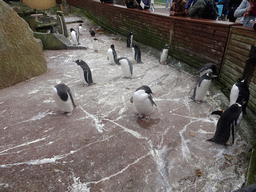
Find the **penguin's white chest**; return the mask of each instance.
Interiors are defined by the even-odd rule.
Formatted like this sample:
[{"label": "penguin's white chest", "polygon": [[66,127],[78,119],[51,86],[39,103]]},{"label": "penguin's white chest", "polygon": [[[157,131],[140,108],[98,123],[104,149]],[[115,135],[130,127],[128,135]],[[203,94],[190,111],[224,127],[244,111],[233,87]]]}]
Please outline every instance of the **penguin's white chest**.
[{"label": "penguin's white chest", "polygon": [[122,70],[124,77],[130,78],[132,75],[131,71],[130,66],[127,60],[122,60],[120,61]]},{"label": "penguin's white chest", "polygon": [[86,81],[84,75],[84,70],[78,65],[77,64],[77,69],[80,76],[81,80],[85,85],[86,83]]},{"label": "penguin's white chest", "polygon": [[235,83],[232,87],[231,91],[230,92],[230,106],[235,103],[236,103],[236,101],[239,95],[239,89],[236,85]]},{"label": "penguin's white chest", "polygon": [[53,99],[54,99],[56,104],[60,111],[66,112],[70,112],[69,113],[73,111],[74,107],[69,94],[68,93],[68,97],[67,101],[63,101],[59,96],[57,93],[57,89],[55,88],[54,87],[53,94]]},{"label": "penguin's white chest", "polygon": [[133,60],[136,61],[136,59],[135,50],[133,46],[132,49]]},{"label": "penguin's white chest", "polygon": [[99,47],[99,45],[98,40],[94,40],[93,43],[93,47],[94,51],[98,51]]},{"label": "penguin's white chest", "polygon": [[167,60],[168,53],[168,49],[164,49],[160,56],[160,63],[165,63]]},{"label": "penguin's white chest", "polygon": [[131,35],[130,40],[132,46],[133,36],[134,35]]},{"label": "penguin's white chest", "polygon": [[79,34],[82,34],[82,27],[80,25],[78,28]]},{"label": "penguin's white chest", "polygon": [[153,105],[149,99],[148,96],[148,94],[144,92],[145,93],[139,93],[141,92],[138,91],[134,92],[133,97],[133,101],[136,109],[140,114],[149,115],[153,112]]},{"label": "penguin's white chest", "polygon": [[110,62],[114,64],[115,63],[114,58],[113,52],[111,48],[109,50],[108,48],[107,54],[110,61]]},{"label": "penguin's white chest", "polygon": [[77,37],[75,31],[72,31],[71,34],[72,43],[76,45],[78,44]]},{"label": "penguin's white chest", "polygon": [[195,99],[196,101],[200,101],[203,100],[204,96],[205,97],[208,90],[210,86],[211,82],[211,80],[208,80],[206,79],[202,81],[200,87],[198,86],[200,85],[197,85],[195,95]]}]

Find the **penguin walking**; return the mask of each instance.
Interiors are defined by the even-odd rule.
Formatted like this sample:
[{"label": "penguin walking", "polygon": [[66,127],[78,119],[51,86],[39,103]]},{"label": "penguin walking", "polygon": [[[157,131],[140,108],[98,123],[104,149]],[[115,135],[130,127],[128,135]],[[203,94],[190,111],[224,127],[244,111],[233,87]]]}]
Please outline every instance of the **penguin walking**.
[{"label": "penguin walking", "polygon": [[162,50],[160,54],[159,61],[160,64],[166,64],[167,62],[168,52],[169,46],[167,43],[164,48]]},{"label": "penguin walking", "polygon": [[154,106],[154,104],[157,108],[157,106],[153,100],[151,94],[153,94],[149,86],[144,85],[140,87],[134,92],[132,99],[131,97],[131,102],[134,103],[136,109],[139,113],[141,118],[142,117],[148,116],[153,112]]},{"label": "penguin walking", "polygon": [[127,58],[123,57],[116,59],[116,64],[121,65],[121,66],[123,73],[124,77],[127,78],[131,78],[131,77],[133,73],[133,68],[131,63]]},{"label": "penguin walking", "polygon": [[249,99],[250,92],[248,88],[247,83],[245,79],[238,78],[236,82],[232,87],[231,91],[230,92],[230,106],[235,103],[238,102],[244,101],[246,103],[242,105],[243,113],[243,114],[247,114],[246,111],[247,104]]},{"label": "penguin walking", "polygon": [[94,38],[93,41],[93,46],[94,52],[98,52],[99,48],[99,40],[96,38]]},{"label": "penguin walking", "polygon": [[127,47],[131,47],[133,39],[133,32],[131,31],[127,37]]},{"label": "penguin walking", "polygon": [[94,37],[96,33],[95,32],[93,28],[90,28],[89,31],[89,33],[92,34],[90,35]]},{"label": "penguin walking", "polygon": [[139,48],[136,44],[133,44],[132,46],[133,56],[134,60],[138,62],[136,63],[143,63],[141,60],[141,52]]},{"label": "penguin walking", "polygon": [[78,29],[79,36],[80,35],[82,35],[82,24],[79,24]]},{"label": "penguin walking", "polygon": [[116,54],[115,48],[113,44],[111,44],[111,45],[107,52],[107,59],[110,60],[111,64],[115,64],[116,62],[117,56],[117,52]]},{"label": "penguin walking", "polygon": [[70,29],[71,33],[71,38],[74,45],[79,45],[80,44],[79,41],[79,36],[77,32],[72,28]]},{"label": "penguin walking", "polygon": [[[219,144],[226,145],[232,145],[234,142],[234,138],[238,128],[241,122],[243,113],[242,110],[242,105],[238,103],[234,103],[236,104],[231,105],[228,109],[223,112],[224,111],[215,111],[211,113],[213,114],[217,114],[221,116],[219,120],[218,121],[216,131],[213,137],[214,138],[212,138],[206,141],[211,141]],[[231,142],[231,144],[226,143],[228,142]]]},{"label": "penguin walking", "polygon": [[197,75],[199,75],[199,77],[200,77],[207,73],[212,73],[214,75],[218,75],[217,68],[217,66],[215,64],[211,63],[207,63],[205,64],[198,70]]},{"label": "penguin walking", "polygon": [[76,60],[75,63],[77,63],[78,66],[77,67],[79,73],[83,83],[83,86],[87,83],[89,86],[93,84],[95,84],[92,79],[92,74],[90,69],[86,62],[85,62],[82,60]]},{"label": "penguin walking", "polygon": [[205,74],[201,77],[199,79],[195,88],[194,89],[194,95],[193,93],[192,99],[196,102],[202,102],[202,101],[206,95],[207,92],[209,88],[211,83],[211,79],[217,76],[211,73],[207,73]]},{"label": "penguin walking", "polygon": [[71,115],[73,110],[76,106],[73,99],[70,89],[67,85],[63,84],[58,84],[54,86],[53,91],[53,98],[55,101],[59,109],[59,110],[65,112],[62,114],[67,114],[65,115],[70,116]]}]

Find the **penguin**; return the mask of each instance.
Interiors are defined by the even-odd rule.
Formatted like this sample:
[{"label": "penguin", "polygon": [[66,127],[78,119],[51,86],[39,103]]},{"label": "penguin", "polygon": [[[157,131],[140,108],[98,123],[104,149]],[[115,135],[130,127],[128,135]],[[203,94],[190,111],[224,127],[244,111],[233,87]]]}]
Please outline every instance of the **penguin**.
[{"label": "penguin", "polygon": [[56,31],[52,25],[50,28],[50,33],[53,34],[51,33],[56,33]]},{"label": "penguin", "polygon": [[207,73],[205,74],[201,77],[199,79],[195,88],[194,89],[194,93],[192,97],[192,99],[196,102],[201,102],[204,98],[205,97],[207,92],[209,88],[211,83],[211,79],[214,77],[218,77],[217,76],[212,74],[213,73]]},{"label": "penguin", "polygon": [[142,116],[140,117],[148,116],[153,112],[154,106],[154,104],[157,108],[157,106],[153,100],[151,94],[153,94],[149,86],[144,85],[140,87],[134,92],[132,99],[136,109],[139,113]]},{"label": "penguin", "polygon": [[73,99],[70,89],[67,85],[63,84],[58,84],[54,86],[53,91],[53,98],[55,101],[59,109],[65,113],[62,114],[67,114],[65,115],[70,116],[71,115],[73,110],[76,106]]},{"label": "penguin", "polygon": [[93,46],[94,52],[98,52],[99,46],[99,40],[96,38],[94,38],[93,41]]},{"label": "penguin", "polygon": [[197,75],[199,75],[199,77],[203,76],[205,74],[210,72],[214,75],[218,75],[217,68],[217,66],[215,64],[211,63],[207,63],[205,64],[198,70]]},{"label": "penguin", "polygon": [[168,54],[169,45],[167,43],[164,48],[162,50],[160,54],[159,61],[160,64],[166,64],[167,60]]},{"label": "penguin", "polygon": [[216,131],[213,137],[214,138],[212,138],[206,141],[211,141],[219,144],[226,145],[230,145],[226,142],[231,141],[231,146],[234,142],[234,137],[241,122],[243,113],[242,110],[242,104],[236,103],[232,105],[228,108],[228,109],[223,112],[215,111],[211,114],[217,114],[221,116],[219,120],[218,121]]},{"label": "penguin", "polygon": [[77,68],[83,83],[84,86],[87,83],[90,87],[90,85],[95,84],[92,79],[92,76],[91,71],[89,67],[86,62],[85,62],[82,60],[76,60],[75,63],[77,63],[78,67],[77,65],[78,68]]},{"label": "penguin", "polygon": [[247,83],[245,79],[238,78],[236,82],[232,87],[232,88],[230,92],[230,106],[235,103],[243,100],[245,103],[242,107],[243,110],[243,114],[247,114],[246,111],[247,104],[249,99],[250,92],[248,88]]},{"label": "penguin", "polygon": [[115,64],[116,62],[117,56],[114,45],[112,44],[108,50],[107,53],[107,59],[110,60],[111,64]]},{"label": "penguin", "polygon": [[71,38],[74,45],[79,45],[80,44],[79,41],[79,36],[77,32],[72,28],[70,30],[71,34]]},{"label": "penguin", "polygon": [[121,65],[124,77],[127,78],[131,78],[131,77],[133,73],[133,68],[131,63],[127,58],[123,57],[120,58],[119,57],[116,61],[116,64]]},{"label": "penguin", "polygon": [[82,24],[79,24],[78,29],[79,36],[80,35],[82,35]]},{"label": "penguin", "polygon": [[136,63],[143,63],[141,60],[141,52],[139,48],[136,44],[133,44],[132,46],[133,56],[134,60],[138,62]]},{"label": "penguin", "polygon": [[93,28],[90,28],[89,31],[92,37],[93,36],[94,37],[96,33],[95,32]]},{"label": "penguin", "polygon": [[127,47],[130,47],[132,45],[133,37],[133,32],[131,31],[127,37]]}]

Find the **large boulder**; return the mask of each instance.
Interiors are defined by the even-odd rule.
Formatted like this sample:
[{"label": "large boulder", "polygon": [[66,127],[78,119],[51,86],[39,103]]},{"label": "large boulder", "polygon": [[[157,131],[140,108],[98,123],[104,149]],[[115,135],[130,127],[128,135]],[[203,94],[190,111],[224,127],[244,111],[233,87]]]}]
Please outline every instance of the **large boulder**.
[{"label": "large boulder", "polygon": [[46,61],[39,45],[33,36],[33,33],[26,22],[7,4],[1,0],[0,1],[0,89],[13,85],[17,83],[46,72],[47,68]]}]

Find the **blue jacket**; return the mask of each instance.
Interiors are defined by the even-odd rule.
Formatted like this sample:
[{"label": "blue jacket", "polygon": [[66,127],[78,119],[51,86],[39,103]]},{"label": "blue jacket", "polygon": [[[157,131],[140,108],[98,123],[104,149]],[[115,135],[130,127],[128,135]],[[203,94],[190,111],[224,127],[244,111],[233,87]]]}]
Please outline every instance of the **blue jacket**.
[{"label": "blue jacket", "polygon": [[188,9],[192,3],[195,4],[197,0],[189,0],[186,6],[185,5],[185,9]]}]

